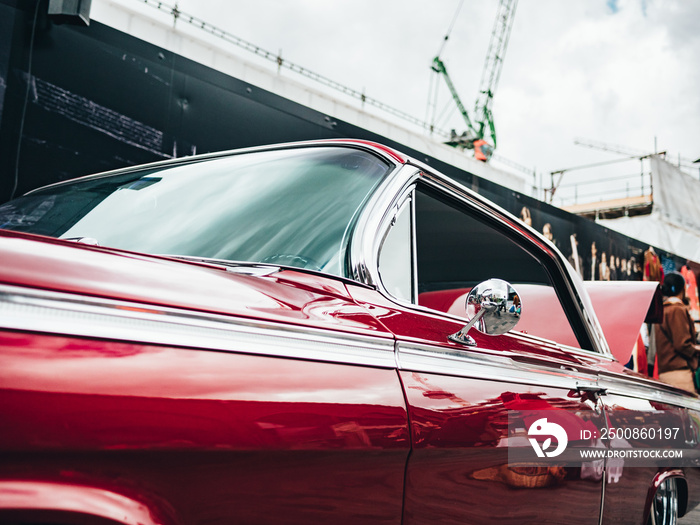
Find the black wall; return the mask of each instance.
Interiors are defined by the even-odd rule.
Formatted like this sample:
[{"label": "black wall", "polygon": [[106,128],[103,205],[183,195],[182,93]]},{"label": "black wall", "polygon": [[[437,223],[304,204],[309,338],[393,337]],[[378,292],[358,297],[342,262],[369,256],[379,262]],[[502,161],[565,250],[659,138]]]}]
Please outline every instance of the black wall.
[{"label": "black wall", "polygon": [[[303,106],[93,21],[89,27],[54,24],[47,16],[48,0],[0,0],[0,202],[39,186],[95,172],[172,157],[272,143],[321,138],[358,138],[378,141],[413,156],[460,181],[518,216],[524,206],[530,211],[533,226],[541,232],[546,222],[551,225],[555,241],[566,256],[571,254],[570,236],[576,233],[584,266],[590,255],[590,244],[595,241],[599,252],[640,260],[645,245],[591,222],[478,177],[388,139]],[[656,249],[666,261],[667,270],[685,261]]]}]

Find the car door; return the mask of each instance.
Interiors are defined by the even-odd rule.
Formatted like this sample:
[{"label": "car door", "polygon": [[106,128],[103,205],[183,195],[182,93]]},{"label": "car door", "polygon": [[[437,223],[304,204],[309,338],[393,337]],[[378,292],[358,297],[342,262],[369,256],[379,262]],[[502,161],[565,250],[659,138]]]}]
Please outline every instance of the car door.
[{"label": "car door", "polygon": [[[332,277],[273,268],[247,274],[209,266],[124,256],[72,247],[0,236],[0,251],[6,256],[1,276],[16,286],[0,285],[0,488],[0,522],[216,524],[231,523],[401,523],[405,465],[410,447],[404,398],[395,369],[394,337],[347,297],[344,285]],[[235,303],[242,298],[268,318],[252,319],[180,306],[154,306],[148,302],[67,292],[82,284],[104,294],[99,277],[110,273],[123,291],[130,275],[147,276],[159,271],[166,286],[179,276],[201,295],[186,294],[187,286],[180,286],[178,299],[199,297],[213,307],[219,297]],[[66,292],[48,291],[28,286],[47,269]],[[142,280],[143,297],[158,298],[158,282]]]},{"label": "car door", "polygon": [[683,395],[680,391],[662,386],[649,380],[606,371],[601,374],[600,383],[606,390],[603,400],[609,423],[605,436],[611,455],[606,465],[605,502],[602,523],[646,523],[653,513],[652,523],[675,523],[675,519],[697,505],[698,493],[690,489],[697,485],[700,473],[696,467],[700,448],[699,440],[700,430],[697,401]]},{"label": "car door", "polygon": [[[537,414],[563,421],[570,441],[586,428],[605,427],[604,411],[596,392],[596,373],[589,365],[590,335],[583,330],[580,315],[555,287],[566,282],[548,258],[547,247],[525,237],[504,219],[432,181],[407,187],[387,216],[378,255],[378,291],[351,287],[355,300],[368,306],[397,338],[397,360],[409,411],[412,445],[406,476],[404,523],[477,523],[598,524],[600,518],[603,483],[603,464],[533,466],[523,462],[511,463],[509,454],[518,449],[533,449],[525,428]],[[482,280],[494,277],[506,278],[522,290],[522,318],[535,328],[549,325],[571,347],[515,333],[492,337],[472,330],[475,346],[465,346],[447,338],[465,326],[463,301],[467,291]],[[547,316],[548,322],[539,322],[538,315]]]}]

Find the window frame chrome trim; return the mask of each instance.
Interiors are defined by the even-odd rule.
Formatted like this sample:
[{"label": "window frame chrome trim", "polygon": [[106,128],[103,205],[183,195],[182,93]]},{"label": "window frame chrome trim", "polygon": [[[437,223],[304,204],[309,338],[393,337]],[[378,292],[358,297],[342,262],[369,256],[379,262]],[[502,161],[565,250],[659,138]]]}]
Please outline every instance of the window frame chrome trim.
[{"label": "window frame chrome trim", "polygon": [[[390,224],[391,210],[403,200],[408,192],[415,192],[415,186],[419,181],[455,199],[477,213],[484,215],[489,211],[498,213],[491,218],[514,236],[519,233],[510,222],[498,215],[517,221],[511,214],[455,181],[440,174],[416,161],[411,160],[394,173],[390,174],[367,205],[355,228],[355,235],[349,250],[352,273],[351,278],[373,286],[386,298],[397,305],[424,313],[429,313],[463,322],[463,318],[442,312],[396,298],[386,290],[382,283],[378,270],[378,259],[381,242]],[[562,255],[551,245],[552,259],[567,287],[567,291],[590,340],[595,349],[576,348],[577,353],[615,360],[601,332],[594,326],[579,295],[578,288],[571,278],[562,261]],[[548,241],[532,230],[538,241],[548,245]],[[413,229],[415,230],[415,194],[413,200],[414,215],[413,220]],[[416,254],[414,250],[413,266],[417,273]],[[556,347],[565,348],[555,342]]]},{"label": "window frame chrome trim", "polygon": [[[518,220],[508,212],[486,200],[477,194],[453,180],[442,177],[431,172],[422,172],[422,182],[436,189],[443,191],[449,196],[464,204],[482,216],[489,215],[489,219],[499,224],[504,231],[503,233],[511,237],[524,237],[511,222]],[[551,259],[557,268],[560,276],[566,284],[568,294],[584,327],[591,342],[597,348],[592,350],[581,348],[579,350],[595,355],[613,356],[602,334],[594,325],[579,295],[578,287],[573,282],[565,265],[563,257],[554,246],[549,246],[551,254]],[[536,239],[544,244],[551,244],[533,230]],[[479,209],[479,205],[483,206],[486,210]],[[526,229],[524,223],[521,228]],[[486,213],[488,209],[492,214]],[[512,220],[508,221],[509,216]]]},{"label": "window frame chrome trim", "polygon": [[[217,159],[251,153],[313,147],[344,147],[362,150],[378,156],[394,168],[402,166],[405,162],[393,157],[379,145],[375,145],[370,142],[356,139],[321,139],[315,140],[282,143],[274,145],[264,145],[213,152],[203,153],[195,155],[165,159],[135,166],[128,166],[91,174],[53,183],[30,190],[23,195],[30,195],[45,189],[71,184],[78,181],[98,180],[102,178],[153,169],[165,169]],[[404,155],[396,151],[400,155]]]},{"label": "window frame chrome trim", "polygon": [[[379,224],[377,229],[376,266],[376,286],[382,293],[385,297],[390,298],[394,303],[406,306],[417,305],[418,286],[417,275],[417,260],[415,226],[415,186],[411,185],[403,189],[392,205],[392,209],[397,211],[387,214]],[[394,224],[394,218],[398,216],[403,210],[406,205],[410,206],[409,212],[410,216],[409,232],[411,245],[410,248],[410,255],[411,259],[410,263],[412,279],[411,286],[411,294],[412,298],[410,302],[404,299],[396,297],[388,291],[383,282],[379,268],[382,247]]]},{"label": "window frame chrome trim", "polygon": [[350,264],[348,277],[382,290],[382,294],[388,297],[392,297],[383,287],[378,271],[378,262],[379,252],[386,224],[391,220],[392,210],[399,202],[413,180],[417,179],[419,171],[416,167],[410,164],[406,164],[393,173],[388,175],[384,182],[375,190],[374,194],[367,203],[355,227],[348,251]]},{"label": "window frame chrome trim", "polygon": [[394,339],[391,335],[366,336],[344,332],[304,327],[160,306],[5,285],[0,285],[0,330],[40,333],[50,335],[131,342],[135,344],[167,346],[203,350],[292,358],[394,369],[396,365]]}]

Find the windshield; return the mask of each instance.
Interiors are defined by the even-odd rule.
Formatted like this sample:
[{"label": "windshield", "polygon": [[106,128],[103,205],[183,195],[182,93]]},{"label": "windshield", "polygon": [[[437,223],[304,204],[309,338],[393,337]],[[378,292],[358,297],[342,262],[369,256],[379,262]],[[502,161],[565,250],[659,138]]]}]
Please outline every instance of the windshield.
[{"label": "windshield", "polygon": [[117,175],[91,178],[45,188],[0,206],[0,228],[70,239],[93,238],[99,245],[146,253],[178,255],[294,266],[342,275],[349,232],[361,207],[374,188],[390,170],[390,165],[370,153],[343,147],[312,147],[249,153],[173,166],[145,169]]}]

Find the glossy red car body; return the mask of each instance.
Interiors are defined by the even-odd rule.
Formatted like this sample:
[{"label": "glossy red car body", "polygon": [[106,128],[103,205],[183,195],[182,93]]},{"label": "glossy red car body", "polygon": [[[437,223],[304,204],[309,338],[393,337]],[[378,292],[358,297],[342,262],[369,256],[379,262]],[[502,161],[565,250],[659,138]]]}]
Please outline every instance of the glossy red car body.
[{"label": "glossy red car body", "polygon": [[[508,466],[508,412],[515,410],[555,410],[576,412],[604,427],[630,411],[643,412],[649,425],[659,412],[674,414],[691,448],[698,448],[698,403],[693,397],[632,374],[608,353],[580,350],[518,332],[494,337],[472,330],[477,346],[465,349],[447,338],[465,325],[456,315],[394,299],[377,282],[296,268],[257,264],[230,266],[87,245],[25,233],[1,231],[0,250],[0,521],[14,523],[99,523],[155,525],[246,523],[647,523],[656,490],[667,477],[678,480],[680,514],[700,503],[700,473],[693,467],[634,467],[596,477],[582,475],[582,467],[519,469]],[[542,257],[558,257],[546,241],[472,194],[472,205],[518,232],[517,242],[544,246]],[[364,148],[405,170],[412,161],[369,144],[348,141],[344,147]],[[568,283],[564,272],[553,281]]]}]

